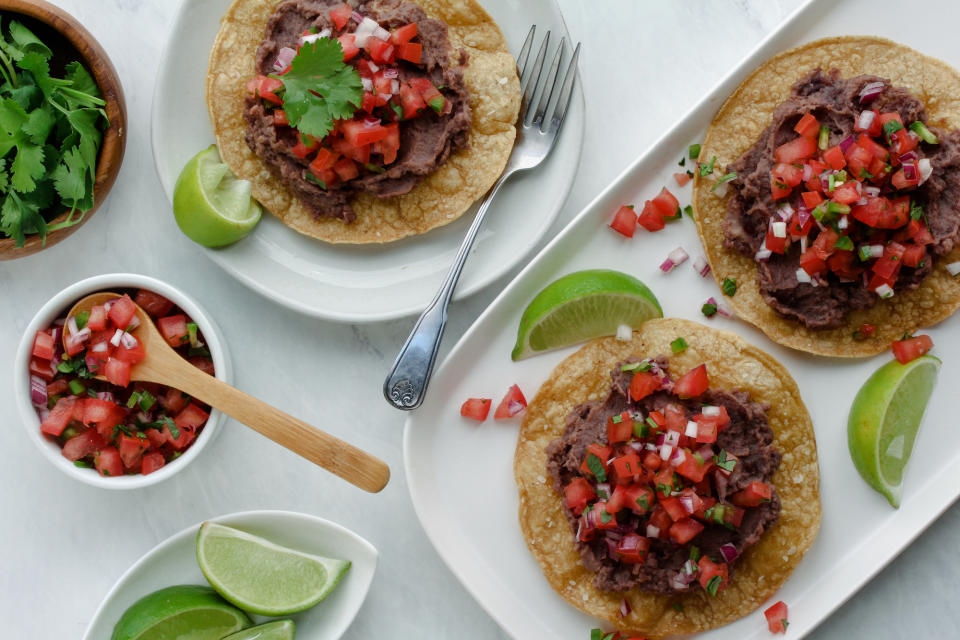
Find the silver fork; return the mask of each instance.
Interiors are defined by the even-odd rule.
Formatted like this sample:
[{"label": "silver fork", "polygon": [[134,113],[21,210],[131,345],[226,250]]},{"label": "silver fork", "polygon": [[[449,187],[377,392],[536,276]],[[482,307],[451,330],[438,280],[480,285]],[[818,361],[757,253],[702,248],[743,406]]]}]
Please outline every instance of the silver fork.
[{"label": "silver fork", "polygon": [[[518,58],[522,95],[521,107],[518,115],[515,145],[504,171],[484,198],[449,271],[439,291],[418,320],[398,356],[383,388],[385,399],[401,410],[413,410],[422,404],[448,317],[448,307],[468,254],[492,201],[503,184],[515,173],[536,167],[548,156],[555,143],[569,106],[576,77],[576,68],[580,47],[579,42],[564,73],[559,73],[565,44],[562,38],[547,73],[543,73],[550,35],[548,31],[532,64],[528,64],[536,29],[536,24],[529,31]],[[537,96],[536,109],[530,108]]]}]

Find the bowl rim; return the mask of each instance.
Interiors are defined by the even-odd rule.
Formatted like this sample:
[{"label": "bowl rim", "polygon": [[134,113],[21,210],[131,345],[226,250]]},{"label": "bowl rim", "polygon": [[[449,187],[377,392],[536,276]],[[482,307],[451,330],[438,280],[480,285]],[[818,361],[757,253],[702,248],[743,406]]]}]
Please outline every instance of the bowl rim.
[{"label": "bowl rim", "polygon": [[[0,238],[0,261],[21,258],[37,253],[54,245],[65,239],[86,223],[100,208],[116,181],[125,153],[127,121],[127,111],[122,84],[118,73],[106,51],[94,36],[74,17],[63,9],[43,0],[0,0],[0,11],[21,14],[41,22],[58,32],[71,44],[99,87],[106,104],[104,108],[109,120],[109,126],[105,129],[98,154],[94,185],[94,202],[92,207],[77,224],[47,234],[44,244],[36,234],[28,236],[23,247],[17,248],[12,238]],[[50,223],[63,220],[68,213],[65,209]]]},{"label": "bowl rim", "polygon": [[231,361],[220,329],[204,309],[191,296],[172,285],[150,276],[134,273],[111,273],[89,277],[68,286],[55,294],[38,310],[25,329],[20,339],[13,365],[13,380],[14,392],[22,423],[29,437],[45,457],[56,467],[72,478],[94,486],[110,489],[135,489],[156,484],[172,476],[190,464],[213,439],[225,417],[219,410],[212,408],[205,428],[185,453],[149,475],[124,475],[120,477],[103,477],[95,469],[78,467],[61,455],[61,447],[45,438],[40,431],[40,419],[30,400],[30,384],[29,361],[34,337],[37,331],[47,327],[76,300],[90,293],[118,288],[145,288],[165,296],[186,312],[198,325],[206,340],[218,379],[228,383],[232,378]]}]

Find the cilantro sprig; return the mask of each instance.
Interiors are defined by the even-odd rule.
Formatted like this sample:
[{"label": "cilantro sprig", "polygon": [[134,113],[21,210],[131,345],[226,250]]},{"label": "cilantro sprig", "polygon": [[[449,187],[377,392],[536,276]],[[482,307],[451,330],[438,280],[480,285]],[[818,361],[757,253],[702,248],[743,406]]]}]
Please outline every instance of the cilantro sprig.
[{"label": "cilantro sprig", "polygon": [[334,119],[350,119],[359,107],[363,96],[363,88],[358,72],[351,66],[343,62],[343,51],[339,41],[328,38],[318,38],[313,42],[302,46],[291,62],[290,70],[283,75],[273,75],[284,84],[284,110],[290,123],[302,133],[317,138],[325,137],[332,129]]},{"label": "cilantro sprig", "polygon": [[[51,75],[50,61],[53,56],[51,49],[19,22],[11,20],[5,34],[0,30],[0,235],[13,238],[18,246],[23,246],[27,235],[38,234],[43,240],[49,232],[78,224],[92,206],[97,154],[107,120],[101,93],[87,70],[77,60],[66,64],[62,78]],[[49,224],[65,208],[70,209],[67,219],[55,224]]]}]

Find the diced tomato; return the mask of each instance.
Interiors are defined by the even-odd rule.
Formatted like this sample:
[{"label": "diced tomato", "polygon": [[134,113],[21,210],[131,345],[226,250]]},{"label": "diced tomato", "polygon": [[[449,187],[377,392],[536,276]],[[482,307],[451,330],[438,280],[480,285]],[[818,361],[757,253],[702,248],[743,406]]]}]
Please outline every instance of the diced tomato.
[{"label": "diced tomato", "polygon": [[876,110],[871,110],[874,115],[869,128],[865,129],[860,127],[860,118],[858,117],[855,122],[854,130],[857,132],[864,132],[873,137],[879,136],[882,132],[882,124],[880,123],[879,114]]},{"label": "diced tomato", "polygon": [[916,268],[923,261],[926,254],[926,250],[924,246],[913,244],[911,244],[906,247],[902,260],[904,266],[912,268]]},{"label": "diced tomato", "polygon": [[46,360],[52,360],[55,352],[55,343],[51,334],[41,330],[36,333],[31,352],[33,356]]},{"label": "diced tomato", "polygon": [[292,148],[292,152],[297,158],[304,159],[309,155],[318,149],[320,145],[320,141],[308,135],[298,134],[297,142]]},{"label": "diced tomato", "polygon": [[349,4],[343,3],[330,9],[329,14],[337,29],[339,30],[343,29],[349,20],[353,11]]},{"label": "diced tomato", "polygon": [[354,179],[359,176],[359,171],[354,161],[348,158],[340,158],[333,167],[334,172],[335,172],[340,180],[344,182]]},{"label": "diced tomato", "polygon": [[72,461],[79,460],[106,446],[106,440],[101,437],[95,429],[88,429],[70,439],[65,443],[61,452],[63,456]]},{"label": "diced tomato", "polygon": [[120,455],[116,447],[111,446],[107,446],[94,453],[94,466],[101,476],[110,477],[115,477],[123,474],[122,463]]},{"label": "diced tomato", "polygon": [[828,148],[822,155],[824,161],[833,169],[838,171],[842,169],[846,166],[846,161],[843,153],[839,145]]},{"label": "diced tomato", "polygon": [[653,205],[652,201],[649,200],[644,202],[644,206],[638,218],[638,223],[646,229],[651,232],[662,230],[665,225],[663,217],[659,210]]},{"label": "diced tomato", "polygon": [[208,375],[213,376],[215,375],[215,369],[211,359],[203,356],[193,356],[187,360],[195,367],[199,369]]},{"label": "diced tomato", "polygon": [[629,564],[636,564],[644,562],[649,551],[650,545],[649,539],[636,533],[627,533],[618,542],[616,548],[616,553],[620,561]]},{"label": "diced tomato", "polygon": [[283,101],[275,92],[283,87],[283,83],[278,79],[260,75],[257,76],[248,81],[246,87],[247,92],[259,97],[276,106],[282,106]]},{"label": "diced tomato", "polygon": [[677,215],[679,208],[679,201],[665,186],[658,195],[651,201],[654,207],[660,214],[662,218],[671,218]]},{"label": "diced tomato", "polygon": [[718,431],[717,422],[711,419],[707,416],[699,415],[694,417],[694,421],[697,423],[697,429],[696,442],[701,443],[711,443],[716,442]]},{"label": "diced tomato", "polygon": [[92,330],[90,331],[100,331],[106,329],[107,325],[107,311],[105,305],[96,305],[90,308],[90,314],[86,326]]},{"label": "diced tomato", "polygon": [[812,210],[824,200],[820,193],[813,191],[807,191],[800,193],[806,207],[811,210]]},{"label": "diced tomato", "polygon": [[403,119],[409,119],[414,117],[427,106],[421,95],[418,91],[406,83],[401,83],[400,90],[400,102],[403,113]]},{"label": "diced tomato", "polygon": [[122,342],[114,351],[113,358],[127,363],[131,365],[135,364],[143,360],[146,355],[146,350],[143,342],[138,340],[136,346],[128,349]]},{"label": "diced tomato", "polygon": [[149,441],[146,437],[142,438],[121,434],[118,439],[118,449],[124,468],[131,471],[139,471],[142,460],[142,455],[149,445]]},{"label": "diced tomato", "polygon": [[395,47],[387,42],[380,39],[374,36],[368,36],[365,47],[372,60],[378,64],[389,64],[394,62],[395,56]]},{"label": "diced tomato", "polygon": [[380,146],[380,151],[385,165],[391,164],[396,160],[400,145],[399,123],[394,122],[383,126],[386,130],[386,136],[379,142]]},{"label": "diced tomato", "polygon": [[637,216],[632,206],[623,205],[619,208],[609,226],[614,230],[627,237],[632,237],[637,224]]},{"label": "diced tomato", "polygon": [[621,456],[614,458],[611,464],[614,478],[617,484],[629,484],[643,471],[639,456],[632,452]]},{"label": "diced tomato", "polygon": [[131,365],[130,363],[115,357],[109,357],[104,370],[104,374],[108,382],[125,388],[130,382],[130,377]]},{"label": "diced tomato", "polygon": [[144,455],[142,459],[141,471],[143,475],[148,475],[163,467],[165,464],[164,456],[158,452],[152,452]]},{"label": "diced tomato", "polygon": [[772,199],[776,200],[788,197],[792,192],[791,188],[780,178],[775,175],[771,174],[771,195]]},{"label": "diced tomato", "polygon": [[788,609],[786,604],[782,600],[778,602],[766,609],[764,613],[768,623],[768,628],[771,633],[785,633],[788,622]]},{"label": "diced tomato", "polygon": [[585,478],[581,477],[575,477],[564,489],[566,505],[577,517],[581,514],[589,502],[595,498],[596,494],[593,488]]},{"label": "diced tomato", "polygon": [[72,357],[82,352],[84,348],[83,342],[75,338],[73,334],[65,330],[64,349],[68,356]]},{"label": "diced tomato", "polygon": [[852,280],[858,277],[863,272],[863,268],[859,267],[853,251],[845,250],[837,250],[834,254],[829,257],[826,262],[827,268],[831,271],[835,273],[840,277],[848,280]]},{"label": "diced tomato", "polygon": [[692,178],[686,173],[674,173],[673,176],[678,186],[681,187],[685,186]]},{"label": "diced tomato", "polygon": [[873,274],[868,282],[867,287],[869,290],[874,291],[885,285],[892,289],[894,287],[896,279],[887,278],[877,274]]},{"label": "diced tomato", "polygon": [[40,428],[42,432],[54,436],[60,436],[71,419],[76,401],[75,397],[64,397],[59,399],[54,407],[43,421]]},{"label": "diced tomato", "polygon": [[706,555],[702,555],[698,563],[700,571],[698,581],[703,589],[707,590],[711,580],[716,576],[720,576],[720,580],[715,592],[724,587],[728,581],[728,567],[726,563],[715,563]]},{"label": "diced tomato", "polygon": [[181,429],[190,429],[195,430],[203,425],[209,417],[209,414],[202,409],[195,403],[190,403],[174,417],[175,424]]},{"label": "diced tomato", "polygon": [[877,275],[885,279],[895,281],[901,267],[902,261],[902,257],[905,251],[905,247],[895,242],[891,242],[884,247],[883,255],[875,261],[872,267],[872,271]]},{"label": "diced tomato", "polygon": [[777,237],[773,232],[773,226],[769,224],[765,240],[765,247],[773,253],[782,254],[786,253],[787,243],[787,237]]},{"label": "diced tomato", "polygon": [[607,425],[607,434],[609,443],[626,442],[630,439],[633,433],[633,419],[628,411],[623,411],[621,414],[608,418]]},{"label": "diced tomato", "polygon": [[825,259],[820,257],[817,252],[813,247],[809,247],[806,251],[801,254],[800,261],[800,265],[806,273],[812,276],[826,272],[827,268]]},{"label": "diced tomato", "polygon": [[677,521],[687,516],[687,514],[679,499],[674,497],[668,497],[660,500],[660,504],[673,521]]},{"label": "diced tomato", "polygon": [[484,421],[488,416],[491,405],[491,399],[487,398],[470,398],[462,404],[460,411],[461,416],[478,421]]},{"label": "diced tomato", "polygon": [[933,346],[932,339],[927,335],[921,335],[902,340],[894,341],[892,344],[893,353],[895,357],[900,363],[905,364],[927,353]]},{"label": "diced tomato", "polygon": [[879,160],[886,162],[889,158],[889,153],[887,149],[873,140],[871,137],[861,133],[856,142],[857,145],[869,151],[874,160]]},{"label": "diced tomato", "polygon": [[755,507],[764,502],[769,502],[772,498],[772,486],[766,483],[757,481],[753,481],[745,488],[734,494],[730,499],[733,504],[742,507]]},{"label": "diced tomato", "polygon": [[648,396],[660,388],[660,380],[650,372],[645,372],[639,371],[634,374],[630,384],[630,396],[636,402]]},{"label": "diced tomato", "polygon": [[188,342],[189,336],[186,316],[182,314],[177,315],[162,317],[157,322],[158,329],[168,344],[174,348],[179,347]]},{"label": "diced tomato", "polygon": [[397,50],[396,57],[400,59],[408,61],[415,64],[420,64],[422,56],[422,45],[418,43],[407,43],[397,46]]},{"label": "diced tomato", "polygon": [[586,454],[580,468],[584,474],[594,475],[593,470],[589,467],[588,461],[591,455],[595,456],[598,460],[605,473],[607,469],[607,462],[610,458],[612,451],[611,447],[604,446],[598,443],[593,443],[588,446]]},{"label": "diced tomato", "polygon": [[898,112],[885,112],[879,114],[879,119],[881,126],[881,130],[887,122],[894,121],[903,124],[901,116]]},{"label": "diced tomato", "polygon": [[602,530],[610,530],[615,529],[618,525],[615,515],[607,507],[607,503],[601,500],[596,502],[594,506],[597,512],[596,524],[596,528]]},{"label": "diced tomato", "polygon": [[854,178],[858,180],[862,180],[867,177],[868,169],[874,158],[870,151],[859,145],[854,144],[849,147],[845,155],[849,174]]},{"label": "diced tomato", "polygon": [[674,394],[683,399],[695,397],[705,392],[709,387],[709,383],[706,364],[702,364],[682,375],[674,384]]},{"label": "diced tomato", "polygon": [[[638,514],[644,514],[652,508],[656,501],[656,496],[654,491],[644,484],[636,483],[623,488],[624,497],[623,500],[623,505]],[[618,485],[616,489],[620,489],[623,485]]]},{"label": "diced tomato", "polygon": [[906,230],[909,238],[919,245],[933,244],[934,240],[928,229],[927,225],[924,221],[911,219],[907,226]]},{"label": "diced tomato", "polygon": [[668,429],[676,431],[683,431],[687,422],[686,414],[684,410],[681,406],[674,403],[670,403],[664,407],[663,412],[665,425]]},{"label": "diced tomato", "polygon": [[797,187],[803,180],[803,170],[802,166],[794,164],[778,163],[773,170],[773,175],[778,178],[789,187]]},{"label": "diced tomato", "polygon": [[681,464],[677,466],[676,472],[682,476],[694,482],[698,482],[702,481],[706,473],[712,468],[713,464],[712,459],[702,459],[698,460],[698,456],[688,453]]},{"label": "diced tomato", "polygon": [[672,523],[673,522],[670,517],[660,504],[657,504],[654,508],[650,515],[649,523],[659,529],[659,538],[665,538]]},{"label": "diced tomato", "polygon": [[362,98],[361,103],[361,109],[367,113],[371,115],[376,107],[376,98],[372,92],[365,91]]},{"label": "diced tomato", "polygon": [[794,127],[794,131],[803,136],[816,136],[819,132],[820,125],[817,119],[810,113],[805,113],[800,119]]},{"label": "diced tomato", "polygon": [[842,185],[834,189],[831,195],[831,199],[836,202],[843,204],[851,204],[860,200],[861,196],[853,181],[847,181]]},{"label": "diced tomato", "polygon": [[811,137],[802,136],[781,145],[775,149],[774,154],[775,160],[780,163],[793,163],[807,158],[815,154],[817,150],[817,140]]},{"label": "diced tomato", "polygon": [[158,397],[161,406],[169,412],[176,414],[188,404],[189,400],[180,390],[170,387],[163,396]]},{"label": "diced tomato", "polygon": [[167,442],[176,450],[181,450],[187,447],[194,438],[195,434],[194,430],[190,428],[182,428],[175,426],[177,433],[175,438],[169,424],[165,424],[162,430]]},{"label": "diced tomato", "polygon": [[825,261],[834,251],[836,242],[839,236],[833,229],[828,227],[821,230],[811,247],[817,256]]},{"label": "diced tomato", "polygon": [[380,124],[368,124],[363,121],[357,120],[346,121],[342,125],[344,138],[351,146],[358,147],[382,140],[387,136],[387,129]]},{"label": "diced tomato", "polygon": [[167,445],[167,439],[163,432],[157,429],[151,428],[144,430],[147,438],[153,448],[159,448]]},{"label": "diced tomato", "polygon": [[69,384],[67,378],[60,378],[62,379],[55,380],[47,384],[46,389],[48,398],[50,397],[67,394],[69,390]]},{"label": "diced tomato", "polygon": [[672,524],[669,530],[669,535],[672,540],[678,544],[686,544],[703,531],[704,525],[689,517],[683,517]]},{"label": "diced tomato", "polygon": [[699,508],[695,510],[693,516],[704,522],[713,521],[705,515],[707,511],[717,504],[717,500],[708,496],[702,496]]},{"label": "diced tomato", "polygon": [[[285,111],[281,109],[273,110],[273,123],[275,127],[286,127],[290,126],[290,124]],[[163,312],[167,313],[168,311]]]},{"label": "diced tomato", "polygon": [[146,289],[139,289],[135,295],[133,301],[152,317],[157,318],[167,315],[172,310],[174,303],[165,297]]},{"label": "diced tomato", "polygon": [[644,455],[642,462],[643,466],[652,471],[657,471],[663,462],[657,452],[651,451],[647,451]]},{"label": "diced tomato", "polygon": [[507,419],[516,416],[523,408],[527,406],[527,402],[525,397],[518,385],[515,384],[510,386],[506,393],[500,402],[494,414],[494,419]]},{"label": "diced tomato", "polygon": [[392,44],[399,45],[405,44],[418,35],[418,26],[416,22],[412,22],[397,28],[391,34],[389,40]]},{"label": "diced tomato", "polygon": [[919,182],[919,172],[915,167],[914,169],[913,178],[908,178],[904,169],[902,168],[891,176],[891,185],[897,190],[905,190],[916,186]]},{"label": "diced tomato", "polygon": [[112,401],[95,398],[86,398],[84,404],[82,418],[84,424],[95,427],[98,433],[106,440],[111,440],[115,426],[122,423],[126,416],[126,410]]},{"label": "diced tomato", "polygon": [[353,34],[345,34],[337,37],[343,51],[343,61],[346,62],[354,58],[359,53],[359,49],[356,45],[356,36]]},{"label": "diced tomato", "polygon": [[309,166],[310,170],[317,173],[332,169],[339,157],[339,154],[328,149],[324,148],[320,148],[318,151],[316,156]]}]

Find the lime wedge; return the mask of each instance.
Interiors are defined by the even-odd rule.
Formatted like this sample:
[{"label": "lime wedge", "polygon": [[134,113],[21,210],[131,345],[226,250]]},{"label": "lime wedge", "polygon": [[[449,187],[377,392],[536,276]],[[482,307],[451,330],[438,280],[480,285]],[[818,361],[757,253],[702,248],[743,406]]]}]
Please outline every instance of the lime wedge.
[{"label": "lime wedge", "polygon": [[245,532],[216,523],[206,522],[201,526],[196,545],[198,563],[206,578],[218,593],[232,603],[246,611],[269,616],[285,615],[312,607],[325,598],[333,589],[350,566],[350,561],[312,555],[284,547]]},{"label": "lime wedge", "polygon": [[512,352],[512,359],[518,360],[540,353],[605,335],[614,335],[621,324],[636,328],[651,318],[662,317],[662,310],[657,299],[647,286],[636,278],[618,271],[597,269],[575,272],[559,278],[540,291],[527,307],[521,317],[516,344]]},{"label": "lime wedge", "polygon": [[941,364],[938,358],[926,355],[904,364],[894,360],[881,367],[867,380],[855,397],[848,420],[848,444],[852,459],[859,473],[868,484],[887,498],[892,506],[899,507],[902,491],[904,469],[910,457],[916,436],[926,407],[933,390]]},{"label": "lime wedge", "polygon": [[162,589],[143,597],[126,610],[115,626],[111,638],[113,640],[218,640],[226,635],[250,626],[252,622],[245,613],[225,602],[213,589],[204,586],[180,585]]},{"label": "lime wedge", "polygon": [[222,640],[294,640],[295,636],[295,626],[293,621],[287,619],[274,621],[248,628],[237,632],[223,638]]},{"label": "lime wedge", "polygon": [[235,178],[227,165],[223,163],[216,146],[212,145],[191,158],[180,173],[174,190],[173,207],[176,221],[183,233],[196,242],[207,247],[217,247],[233,243],[247,235],[259,222],[261,215],[260,205],[251,198],[251,186],[248,181]]}]

